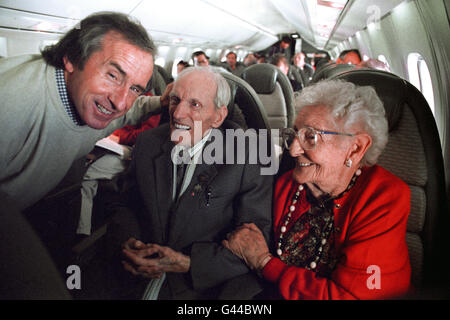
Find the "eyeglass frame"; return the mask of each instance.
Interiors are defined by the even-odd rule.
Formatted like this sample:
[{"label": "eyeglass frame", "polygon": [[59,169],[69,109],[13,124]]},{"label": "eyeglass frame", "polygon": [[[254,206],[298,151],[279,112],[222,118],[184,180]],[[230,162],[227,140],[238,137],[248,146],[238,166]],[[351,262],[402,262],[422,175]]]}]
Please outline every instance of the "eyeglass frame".
[{"label": "eyeglass frame", "polygon": [[290,146],[288,146],[286,137],[285,136],[290,134],[290,132],[291,132],[295,133],[295,137],[299,138],[300,143],[302,141],[299,135],[300,131],[304,129],[311,129],[314,133],[314,145],[312,148],[308,149],[303,146],[302,147],[303,149],[308,150],[314,150],[317,145],[317,138],[318,134],[328,134],[337,135],[348,136],[352,137],[356,135],[354,134],[337,132],[325,130],[319,130],[309,126],[306,126],[296,130],[293,128],[285,128],[281,130],[281,134],[283,139],[284,147],[285,145],[286,149],[290,150]]}]

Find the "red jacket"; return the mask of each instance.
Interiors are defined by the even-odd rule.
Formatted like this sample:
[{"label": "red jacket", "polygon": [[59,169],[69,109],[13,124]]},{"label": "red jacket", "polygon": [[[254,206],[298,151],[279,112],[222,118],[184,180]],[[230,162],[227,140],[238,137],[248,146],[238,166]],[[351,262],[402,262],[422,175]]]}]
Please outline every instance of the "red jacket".
[{"label": "red jacket", "polygon": [[[119,144],[131,146],[135,144],[138,134],[146,130],[154,128],[158,126],[161,117],[162,116],[158,114],[150,117],[145,121],[139,125],[128,125],[114,131],[113,134],[119,137]],[[153,95],[150,93],[143,94],[147,96],[151,96]]]},{"label": "red jacket", "polygon": [[[364,167],[362,173],[348,193],[338,199],[334,200],[335,246],[340,259],[330,279],[317,277],[314,271],[287,265],[278,258],[272,258],[263,270],[264,278],[277,284],[281,293],[285,299],[380,299],[401,296],[409,291],[411,271],[407,245],[405,239],[407,220],[410,209],[410,190],[404,182],[380,166]],[[274,213],[275,241],[278,242],[281,225],[285,220],[281,215],[289,192],[294,182],[291,170],[277,180],[274,195]],[[296,209],[287,228],[310,208],[303,191]]]},{"label": "red jacket", "polygon": [[128,125],[114,131],[113,134],[119,137],[119,144],[132,146],[135,144],[138,134],[146,130],[151,129],[157,127],[161,117],[159,114],[150,117],[144,122],[140,125]]}]

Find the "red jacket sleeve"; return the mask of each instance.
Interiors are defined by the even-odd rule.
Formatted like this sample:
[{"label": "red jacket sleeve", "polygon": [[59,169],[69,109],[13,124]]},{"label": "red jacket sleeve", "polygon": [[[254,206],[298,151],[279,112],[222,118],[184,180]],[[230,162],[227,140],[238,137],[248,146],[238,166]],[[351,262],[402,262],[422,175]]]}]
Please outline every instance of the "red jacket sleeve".
[{"label": "red jacket sleeve", "polygon": [[115,130],[113,134],[119,137],[119,144],[127,145],[132,146],[135,144],[138,134],[146,130],[154,128],[158,125],[160,119],[160,115],[154,115],[148,119],[143,123],[139,126],[128,125],[120,129]]},{"label": "red jacket sleeve", "polygon": [[407,219],[410,208],[410,192],[408,186],[399,179],[380,167],[372,169],[378,174],[366,178],[367,184],[359,185],[361,192],[354,193],[342,202],[342,208],[334,210],[335,220],[335,225],[339,231],[336,235],[336,248],[340,258],[339,262],[330,279],[317,277],[315,272],[302,268],[287,265],[278,258],[272,258],[263,270],[263,275],[267,280],[277,283],[281,294],[287,299],[378,299],[394,297],[406,293],[409,288],[411,271],[409,261],[408,251],[405,238]]}]

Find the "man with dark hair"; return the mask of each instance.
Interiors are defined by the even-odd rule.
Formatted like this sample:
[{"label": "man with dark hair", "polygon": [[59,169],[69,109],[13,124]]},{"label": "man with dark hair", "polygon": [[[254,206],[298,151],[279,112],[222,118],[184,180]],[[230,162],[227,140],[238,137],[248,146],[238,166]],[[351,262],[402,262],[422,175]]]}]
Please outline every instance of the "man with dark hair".
[{"label": "man with dark hair", "polygon": [[152,74],[155,46],[142,26],[123,14],[115,13],[98,13],[90,16],[81,21],[79,25],[71,30],[56,44],[44,50],[42,55],[26,55],[0,60],[0,96],[2,96],[2,105],[0,109],[0,126],[3,132],[0,138],[0,147],[3,151],[0,161],[0,191],[4,192],[17,201],[17,206],[21,209],[27,208],[39,200],[59,183],[75,160],[81,158],[92,150],[96,142],[124,125],[136,123],[151,112],[160,109],[160,97],[140,97]]},{"label": "man with dark hair", "polygon": [[197,51],[192,54],[193,65],[196,66],[209,66],[209,58],[204,51]]},{"label": "man with dark hair", "polygon": [[226,63],[224,64],[224,68],[233,74],[239,77],[245,67],[244,65],[237,61],[237,56],[235,52],[231,51],[227,53],[226,58]]},{"label": "man with dark hair", "polygon": [[281,40],[270,47],[268,51],[267,56],[269,58],[276,54],[282,54],[286,57],[287,61],[291,61],[291,40],[289,36],[283,36]]},{"label": "man with dark hair", "polygon": [[67,298],[68,296],[49,256],[22,215],[23,210],[40,200],[62,180],[75,160],[80,159],[93,149],[96,142],[124,125],[137,123],[140,119],[159,109],[161,104],[168,104],[164,97],[140,97],[150,79],[153,69],[155,46],[143,27],[124,14],[106,12],[90,15],[71,30],[56,44],[44,50],[41,55],[28,55],[9,58],[0,60],[0,94],[2,101],[0,108],[0,147],[2,151],[0,159],[0,199],[5,199],[0,210],[0,235],[4,235],[0,243],[0,257],[2,264],[0,271],[0,298]]}]

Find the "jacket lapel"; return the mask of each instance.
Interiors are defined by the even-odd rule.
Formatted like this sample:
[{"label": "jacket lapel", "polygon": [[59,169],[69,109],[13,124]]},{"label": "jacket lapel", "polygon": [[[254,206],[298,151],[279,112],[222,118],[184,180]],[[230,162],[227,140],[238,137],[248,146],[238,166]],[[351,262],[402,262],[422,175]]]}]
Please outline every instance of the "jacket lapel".
[{"label": "jacket lapel", "polygon": [[[202,221],[196,221],[196,212],[199,208],[202,201],[207,201],[208,186],[210,186],[218,172],[216,165],[203,164],[197,164],[192,178],[187,188],[178,200],[173,205],[169,225],[169,232],[168,245],[171,246],[176,247],[182,236],[188,236],[189,232],[188,227],[191,224],[195,224],[202,223]],[[188,237],[189,242],[193,240]]]},{"label": "jacket lapel", "polygon": [[165,243],[167,239],[167,230],[169,218],[169,214],[172,203],[171,194],[172,196],[172,181],[173,175],[171,159],[171,151],[174,144],[170,141],[165,141],[161,147],[161,153],[155,157],[153,161],[154,165],[154,181],[156,200],[157,205],[155,207],[157,208],[160,224],[160,228],[153,228],[153,230],[161,229],[163,243]]}]

